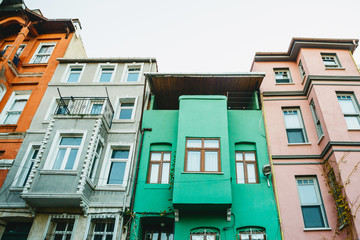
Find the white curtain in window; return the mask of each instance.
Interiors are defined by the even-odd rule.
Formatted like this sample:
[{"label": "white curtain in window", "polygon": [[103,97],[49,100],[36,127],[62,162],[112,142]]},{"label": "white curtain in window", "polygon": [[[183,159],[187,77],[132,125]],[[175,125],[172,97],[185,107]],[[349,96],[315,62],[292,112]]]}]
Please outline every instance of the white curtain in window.
[{"label": "white curtain in window", "polygon": [[216,151],[206,151],[205,154],[205,171],[218,171],[218,152]]},{"label": "white curtain in window", "polygon": [[162,170],[162,172],[161,183],[165,184],[169,183],[169,177],[170,167],[170,163],[163,163]]},{"label": "white curtain in window", "polygon": [[152,164],[151,167],[150,179],[150,183],[157,183],[158,181],[158,180],[159,164]]},{"label": "white curtain in window", "polygon": [[360,127],[360,126],[359,122],[358,117],[354,116],[346,116],[345,118],[347,125],[349,129],[359,129]]},{"label": "white curtain in window", "polygon": [[217,140],[204,140],[204,147],[207,148],[219,148],[219,140],[215,139]]},{"label": "white curtain in window", "polygon": [[204,240],[204,236],[202,235],[192,235],[191,240]]},{"label": "white curtain in window", "polygon": [[200,139],[201,140],[195,139],[188,139],[187,142],[187,148],[201,148],[202,144],[202,140]]},{"label": "white curtain in window", "polygon": [[309,184],[305,185],[300,185],[298,186],[301,204],[318,204],[319,202],[317,198],[316,193],[315,186],[312,184]]},{"label": "white curtain in window", "polygon": [[353,103],[351,99],[339,99],[339,101],[341,108],[343,112],[344,113],[348,114],[352,114],[356,113],[356,110]]},{"label": "white curtain in window", "polygon": [[236,163],[237,179],[237,183],[245,183],[244,172],[244,170],[243,163],[239,162],[237,163]]},{"label": "white curtain in window", "polygon": [[256,183],[255,165],[253,164],[247,164],[247,168],[248,182],[251,183]]},{"label": "white curtain in window", "polygon": [[200,151],[188,151],[187,162],[187,171],[200,171]]},{"label": "white curtain in window", "polygon": [[286,128],[301,128],[300,122],[297,114],[285,114],[285,122]]}]

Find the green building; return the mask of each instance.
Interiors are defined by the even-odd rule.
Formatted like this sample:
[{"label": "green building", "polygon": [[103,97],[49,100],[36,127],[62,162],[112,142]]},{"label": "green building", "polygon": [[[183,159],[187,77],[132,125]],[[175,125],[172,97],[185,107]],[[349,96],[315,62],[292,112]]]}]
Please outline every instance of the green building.
[{"label": "green building", "polygon": [[258,91],[264,75],[260,73],[212,74],[172,74],[152,73],[146,75],[151,93],[149,107],[143,114],[141,143],[133,202],[133,210],[131,214],[132,225],[129,231],[131,239],[156,240],[190,240],[281,239],[281,232],[271,178],[266,136]]}]

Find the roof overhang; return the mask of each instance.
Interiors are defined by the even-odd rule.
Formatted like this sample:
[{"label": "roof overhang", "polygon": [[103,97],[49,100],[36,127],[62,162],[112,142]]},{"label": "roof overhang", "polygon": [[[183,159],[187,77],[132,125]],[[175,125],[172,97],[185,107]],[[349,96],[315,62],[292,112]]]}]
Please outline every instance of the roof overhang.
[{"label": "roof overhang", "polygon": [[138,58],[58,58],[57,60],[61,63],[74,63],[78,62],[81,63],[108,63],[106,62],[113,63],[131,63],[148,62],[157,63],[156,58],[148,57],[140,57]]},{"label": "roof overhang", "polygon": [[292,38],[289,48],[287,52],[257,52],[254,58],[254,62],[269,61],[296,61],[299,52],[301,48],[312,48],[333,49],[341,49],[350,51],[353,53],[356,48],[357,48],[359,40],[357,39],[338,39],[316,38]]},{"label": "roof overhang", "polygon": [[179,97],[183,95],[227,95],[227,92],[250,92],[257,91],[259,88],[266,73],[255,73],[215,73],[217,74],[209,73],[144,73],[149,84],[151,93],[156,95],[156,109],[178,109]]}]

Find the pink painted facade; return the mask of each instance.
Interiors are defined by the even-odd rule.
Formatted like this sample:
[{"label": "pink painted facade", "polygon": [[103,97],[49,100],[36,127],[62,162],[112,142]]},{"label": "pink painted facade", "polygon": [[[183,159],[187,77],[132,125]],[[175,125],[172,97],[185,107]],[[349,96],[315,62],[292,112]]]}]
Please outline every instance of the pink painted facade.
[{"label": "pink painted facade", "polygon": [[[264,114],[270,153],[272,157],[273,175],[276,186],[283,236],[285,240],[302,239],[358,239],[360,235],[360,119],[360,75],[352,56],[358,42],[356,39],[299,39],[292,39],[288,52],[284,53],[256,53],[251,71],[267,73],[261,86]],[[299,68],[300,60],[303,67],[305,77],[301,75]],[[332,194],[339,188],[335,186],[343,186],[340,194]],[[350,212],[344,214],[344,208],[350,208]],[[335,204],[334,196],[341,204]],[[346,201],[339,201],[343,195]]]}]

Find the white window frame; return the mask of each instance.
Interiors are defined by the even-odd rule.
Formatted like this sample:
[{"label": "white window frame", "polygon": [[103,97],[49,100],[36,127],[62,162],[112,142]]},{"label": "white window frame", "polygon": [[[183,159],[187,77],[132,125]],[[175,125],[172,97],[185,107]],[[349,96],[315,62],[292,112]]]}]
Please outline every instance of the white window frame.
[{"label": "white window frame", "polygon": [[[131,64],[125,64],[123,73],[122,78],[122,82],[130,84],[138,83],[142,81],[143,72],[144,67],[144,63],[133,63]],[[140,68],[139,75],[137,81],[129,82],[127,81],[128,77],[129,69],[133,69],[131,68]]]},{"label": "white window frame", "polygon": [[108,214],[89,214],[88,221],[87,221],[85,230],[84,239],[82,240],[89,240],[89,235],[93,233],[94,223],[97,223],[95,222],[109,219],[114,219],[114,227],[113,236],[112,240],[118,239],[117,238],[119,221],[120,217],[119,214],[113,213],[115,214],[111,214],[107,213]]},{"label": "white window frame", "polygon": [[53,234],[56,226],[57,222],[64,221],[74,221],[73,229],[72,232],[70,240],[74,240],[76,238],[74,238],[76,231],[79,218],[79,215],[69,215],[63,214],[59,215],[55,214],[50,216],[49,216],[48,220],[46,224],[46,231],[43,232],[43,235],[41,239],[47,239],[48,236]]},{"label": "white window frame", "polygon": [[310,104],[309,104],[312,114],[315,125],[316,131],[318,136],[318,140],[319,139],[324,135],[320,120],[318,116],[317,110],[315,105],[314,100],[311,100]]},{"label": "white window frame", "polygon": [[[86,130],[77,130],[71,129],[73,130],[58,130],[55,135],[54,139],[53,139],[51,147],[45,162],[44,169],[44,170],[51,171],[76,171],[79,163],[80,158],[82,154],[83,149],[86,138],[87,132]],[[53,166],[55,162],[59,147],[60,142],[62,138],[63,137],[82,137],[82,138],[74,164],[72,169],[62,169],[64,168],[57,169],[53,169]],[[61,166],[65,165],[64,161]]]},{"label": "white window frame", "polygon": [[[287,134],[287,130],[290,129],[301,129],[303,134],[304,142],[292,143],[289,142],[289,139],[287,135],[288,143],[291,144],[301,144],[308,143],[308,140],[305,127],[302,116],[301,112],[300,107],[284,107],[286,108],[282,108],[284,122],[284,126],[286,131],[286,136]],[[286,116],[285,112],[295,112],[293,111],[297,111],[298,121],[299,119],[300,128],[287,128],[286,125]]]},{"label": "white window frame", "polygon": [[42,142],[31,142],[26,150],[25,154],[16,173],[13,184],[11,185],[14,187],[21,187],[21,188],[26,184],[25,180],[26,176],[30,173],[31,170],[30,165],[31,167],[31,162],[32,162],[36,159],[32,159],[32,156],[31,156],[35,150],[39,150],[41,143]]},{"label": "white window frame", "polygon": [[[93,81],[94,82],[103,83],[101,84],[112,83],[114,80],[117,69],[118,64],[114,64],[106,63],[104,64],[98,64],[98,66],[96,72],[95,77]],[[100,82],[101,75],[102,73],[102,69],[105,68],[112,68],[112,67],[114,68],[111,78],[109,82]]]},{"label": "white window frame", "polygon": [[7,91],[7,90],[6,86],[2,83],[0,83],[0,103],[2,99],[3,98]]},{"label": "white window frame", "polygon": [[[56,46],[56,42],[44,42],[40,43],[38,47],[32,57],[29,63],[32,64],[47,64],[50,59],[52,54],[55,49]],[[42,55],[49,55],[48,61],[47,61],[44,63],[34,63],[34,61],[39,53],[40,49],[45,45],[53,45],[53,51],[49,54],[39,54]]]},{"label": "white window frame", "polygon": [[[296,184],[298,193],[298,197],[301,209],[304,206],[318,206],[320,207],[321,215],[324,225],[323,227],[315,227],[315,229],[329,228],[328,227],[328,223],[326,214],[322,198],[319,185],[318,184],[317,177],[315,176],[296,176]],[[314,187],[317,200],[317,203],[310,204],[302,203],[301,200],[301,194],[299,189],[299,185],[298,181],[301,180],[312,180],[313,182]],[[303,215],[304,230],[305,229],[314,229],[305,227],[305,220]]]},{"label": "white window frame", "polygon": [[[132,164],[133,158],[133,143],[126,142],[122,142],[114,143],[116,142],[112,142],[108,143],[104,157],[103,164],[99,179],[99,185],[101,189],[103,187],[108,188],[114,188],[122,190],[125,190],[128,184],[129,174],[130,168]],[[123,184],[109,184],[107,183],[110,171],[111,163],[112,163],[111,158],[112,150],[121,149],[125,149],[123,148],[129,149],[129,156],[127,160],[121,160],[117,160],[117,162],[124,162],[126,161],[126,166],[123,180]]]},{"label": "white window frame", "polygon": [[[27,44],[20,44],[17,50],[16,51],[15,56],[20,57]],[[8,48],[12,46],[12,44],[9,44],[5,45],[3,49],[4,52],[4,54],[7,49]],[[21,51],[18,50],[21,49]],[[20,48],[23,47],[22,49]]]},{"label": "white window frame", "polygon": [[[338,68],[342,68],[342,67],[336,53],[320,53],[322,58],[323,63],[326,69],[327,68],[335,69]],[[326,64],[326,59],[330,59],[333,63],[334,64]]]},{"label": "white window frame", "polygon": [[[341,110],[344,116],[344,118],[346,122],[347,126],[349,130],[359,130],[360,128],[360,109],[358,103],[354,94],[355,93],[346,93],[338,92],[336,93],[337,97],[340,107]],[[344,112],[339,101],[338,97],[350,97],[350,99],[355,110],[355,113],[348,113]],[[356,117],[359,123],[359,127],[357,128],[350,128],[346,120],[347,117],[351,117],[352,118]]]},{"label": "white window frame", "polygon": [[[71,84],[75,84],[80,82],[86,66],[86,64],[80,64],[76,63],[74,64],[68,64],[62,78],[61,82],[69,83]],[[81,71],[77,82],[68,82],[69,77],[72,69],[81,69]]]},{"label": "white window frame", "polygon": [[[97,144],[95,145],[95,149],[90,166],[89,165],[89,170],[88,177],[93,183],[95,182],[95,178],[98,166],[101,159],[101,156],[104,150],[104,141],[100,136],[97,141]],[[98,155],[96,151],[99,144],[101,145],[100,153]],[[97,160],[94,166],[94,160],[96,156],[97,158]],[[91,171],[93,167],[93,176],[91,176]]]},{"label": "white window frame", "polygon": [[[8,111],[12,111],[10,109],[17,99],[18,100],[22,100],[26,99],[28,101],[30,97],[30,92],[28,91],[14,91],[11,95],[6,104],[1,112],[0,117],[0,125],[4,125],[5,124],[4,122],[8,114]],[[17,124],[17,123],[21,117],[21,116],[23,112],[26,107],[27,103],[26,104],[21,112],[18,121],[15,123],[13,124]]]},{"label": "white window frame", "polygon": [[[135,117],[136,111],[137,109],[138,97],[131,96],[127,96],[125,97],[117,97],[116,102],[115,109],[115,114],[113,120],[113,122],[133,122]],[[131,102],[131,100],[134,100],[134,104],[131,118],[129,119],[120,119],[120,113],[122,108],[121,106],[121,102]]]},{"label": "white window frame", "polygon": [[[274,68],[275,82],[277,84],[286,84],[293,83],[289,68]],[[283,77],[281,78],[276,78],[277,72],[280,73],[282,73],[281,77]],[[279,81],[284,80],[287,79],[289,80],[286,82],[278,82],[279,79]],[[285,76],[283,75],[287,74],[288,78],[283,78]]]},{"label": "white window frame", "polygon": [[302,81],[305,79],[306,75],[306,73],[301,60],[299,60],[298,67]]}]

